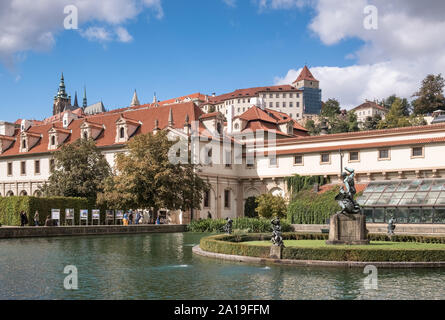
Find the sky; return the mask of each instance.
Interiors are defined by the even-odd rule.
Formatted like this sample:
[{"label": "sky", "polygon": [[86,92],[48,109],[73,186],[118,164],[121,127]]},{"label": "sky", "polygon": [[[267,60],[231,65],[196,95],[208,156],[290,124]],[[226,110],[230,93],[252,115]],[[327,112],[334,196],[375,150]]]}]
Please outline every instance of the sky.
[{"label": "sky", "polygon": [[445,1],[438,0],[152,0],[1,0],[0,5],[0,120],[13,121],[17,119],[42,119],[51,115],[53,100],[63,71],[67,90],[74,100],[76,90],[80,103],[85,86],[89,104],[102,101],[108,110],[129,106],[135,88],[141,103],[152,102],[155,91],[160,101],[197,92],[222,94],[241,88],[292,83],[305,63],[309,66],[315,77],[320,80],[322,99],[337,98],[343,108],[349,109],[365,101],[384,98],[392,94],[410,98],[427,74],[445,73],[445,17]]}]

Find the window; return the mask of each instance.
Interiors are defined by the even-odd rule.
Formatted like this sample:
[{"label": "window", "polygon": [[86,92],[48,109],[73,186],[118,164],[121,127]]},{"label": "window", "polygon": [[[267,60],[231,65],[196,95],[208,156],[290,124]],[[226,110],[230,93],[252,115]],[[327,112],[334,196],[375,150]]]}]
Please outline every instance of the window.
[{"label": "window", "polygon": [[40,174],[40,162],[39,160],[35,160],[35,174]]},{"label": "window", "polygon": [[328,153],[322,153],[321,156],[321,163],[324,164],[330,163],[330,154]]},{"label": "window", "polygon": [[379,152],[378,159],[381,160],[389,160],[390,156],[389,155],[389,149],[383,149],[379,150]]},{"label": "window", "polygon": [[10,161],[7,165],[7,174],[8,176],[12,176],[13,174],[13,163],[11,162]]},{"label": "window", "polygon": [[298,102],[296,102],[296,107],[299,108],[300,107],[300,103]]},{"label": "window", "polygon": [[349,160],[350,162],[355,161],[359,161],[359,152],[357,151],[353,151],[349,152]]},{"label": "window", "polygon": [[55,168],[55,163],[54,159],[50,159],[49,163],[50,171],[51,172],[53,172]]},{"label": "window", "polygon": [[295,155],[294,158],[294,165],[303,165],[303,155],[299,154],[301,155]]},{"label": "window", "polygon": [[279,102],[276,102],[276,107],[279,108],[280,106]]},{"label": "window", "polygon": [[270,102],[269,105],[270,108],[273,108],[273,102]]},{"label": "window", "polygon": [[226,208],[230,208],[230,190],[224,190],[224,207]]},{"label": "window", "polygon": [[286,102],[283,102],[283,108],[287,107],[286,106]]},{"label": "window", "polygon": [[21,175],[26,175],[26,163],[27,162],[23,161],[21,163]]},{"label": "window", "polygon": [[26,141],[26,139],[23,139],[22,142],[22,148],[25,149],[26,149],[26,144],[27,146]]},{"label": "window", "polygon": [[300,94],[298,93],[296,95],[298,99],[300,96]]},{"label": "window", "polygon": [[231,151],[226,151],[225,156],[225,167],[231,167],[231,162],[232,164],[231,157]]},{"label": "window", "polygon": [[272,98],[273,98],[273,94],[270,94],[269,97]]},{"label": "window", "polygon": [[120,136],[119,134],[120,138],[120,139],[124,139],[125,135],[125,129],[126,128],[122,127],[120,129]]},{"label": "window", "polygon": [[280,96],[280,94],[278,93],[276,93],[276,98],[279,98]]},{"label": "window", "polygon": [[412,148],[411,157],[414,158],[420,158],[424,157],[424,147],[414,147]]},{"label": "window", "polygon": [[83,138],[86,140],[88,140],[88,132],[85,130],[83,134]]},{"label": "window", "polygon": [[269,159],[269,165],[272,166],[277,166],[277,159],[275,155],[273,157],[272,155]]},{"label": "window", "polygon": [[210,206],[210,190],[209,190],[205,192],[204,195],[204,207],[209,208]]},{"label": "window", "polygon": [[238,105],[241,101],[241,99],[238,99]]},{"label": "window", "polygon": [[290,102],[289,105],[289,107],[293,107],[293,102]]},{"label": "window", "polygon": [[55,136],[53,136],[55,135],[51,136],[51,144],[53,147],[56,143],[55,142]]}]

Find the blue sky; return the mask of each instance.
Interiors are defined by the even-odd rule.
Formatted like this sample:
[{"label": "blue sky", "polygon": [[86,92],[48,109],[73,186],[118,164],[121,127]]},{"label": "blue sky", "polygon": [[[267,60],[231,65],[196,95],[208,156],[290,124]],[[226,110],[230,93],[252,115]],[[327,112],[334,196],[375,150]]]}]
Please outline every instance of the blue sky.
[{"label": "blue sky", "polygon": [[[314,68],[314,74],[322,79],[323,99],[336,97],[346,106],[366,97],[375,98],[391,92],[382,90],[349,93],[347,82],[341,89],[337,89],[339,74],[356,83],[358,77],[370,72],[366,77],[401,62],[398,56],[364,57],[360,50],[366,46],[376,46],[381,39],[375,35],[346,34],[340,35],[326,34],[323,1],[304,5],[304,0],[247,0],[243,1],[203,0],[184,1],[162,0],[103,0],[118,9],[105,17],[90,11],[85,19],[86,11],[94,8],[79,9],[79,30],[65,30],[61,27],[64,16],[62,6],[52,15],[48,15],[45,6],[49,7],[54,0],[41,0],[39,10],[22,9],[26,12],[19,12],[30,26],[19,34],[13,34],[0,24],[0,120],[14,121],[19,118],[41,119],[51,115],[53,98],[63,70],[68,93],[74,97],[76,89],[81,102],[83,86],[87,88],[88,103],[93,103],[102,100],[108,109],[128,106],[135,88],[141,102],[151,102],[154,91],[161,100],[196,92],[221,94],[240,88],[289,82],[305,63]],[[115,37],[88,37],[87,31],[92,28],[102,28],[112,34],[116,28],[123,28],[129,36],[122,40]],[[20,43],[15,47],[2,48],[2,33]],[[51,33],[50,41],[32,41],[40,35]],[[394,91],[398,88],[397,81],[403,81],[403,74],[393,79]],[[0,6],[0,17],[9,13],[10,8]],[[122,5],[134,5],[128,13],[123,13]],[[407,79],[412,82],[418,83],[419,78]],[[358,11],[359,21],[364,18]]]}]

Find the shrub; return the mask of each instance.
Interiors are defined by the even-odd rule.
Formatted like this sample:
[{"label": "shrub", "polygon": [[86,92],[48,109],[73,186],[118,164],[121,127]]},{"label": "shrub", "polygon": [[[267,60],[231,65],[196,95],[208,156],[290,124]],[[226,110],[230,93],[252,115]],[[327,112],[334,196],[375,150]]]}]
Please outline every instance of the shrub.
[{"label": "shrub", "polygon": [[103,223],[105,218],[105,212],[103,208],[98,208],[93,205],[85,198],[77,198],[57,197],[43,198],[24,196],[15,196],[13,197],[6,197],[0,198],[0,224],[12,226],[20,226],[20,212],[23,211],[27,212],[29,225],[34,225],[34,214],[36,210],[39,211],[39,224],[44,225],[46,218],[51,215],[51,209],[60,209],[60,223],[61,225],[65,223],[65,209],[69,208],[75,210],[74,219],[75,217],[75,224],[79,224],[79,213],[81,209],[89,209],[89,224],[91,224],[92,213],[92,209],[101,209],[101,223]]},{"label": "shrub", "polygon": [[[250,233],[259,233],[272,232],[271,222],[267,219],[249,218],[244,217],[242,218],[237,218],[233,219],[233,230],[246,230]],[[223,228],[227,221],[224,219],[205,219],[203,220],[193,220],[188,226],[188,231],[193,232],[223,232]],[[288,232],[292,231],[292,226],[286,221],[282,219],[281,224],[283,232]]]},{"label": "shrub", "polygon": [[[394,262],[398,261],[415,262],[430,262],[445,261],[445,250],[435,249],[383,249],[361,248],[353,246],[345,248],[332,245],[328,247],[307,248],[287,247],[283,248],[282,259],[305,260],[340,261],[355,261]],[[207,251],[225,254],[249,256],[263,258],[268,258],[270,254],[270,246],[252,245],[244,244],[241,242],[254,241],[262,241],[270,239],[270,235],[264,234],[249,234],[247,235],[220,235],[202,238],[200,242],[201,249]],[[283,233],[283,239],[288,240],[326,240],[328,236],[326,234],[306,233]],[[393,237],[391,241],[402,240],[415,242],[439,241],[430,243],[445,243],[445,237],[435,237],[425,236],[405,235],[398,238]],[[388,241],[383,235],[371,234],[370,238],[375,241],[379,240]]]},{"label": "shrub", "polygon": [[285,199],[280,196],[275,196],[271,194],[267,193],[268,194],[263,194],[259,196],[256,200],[257,208],[255,209],[259,216],[268,219],[275,217],[284,218],[286,215],[287,208]]}]

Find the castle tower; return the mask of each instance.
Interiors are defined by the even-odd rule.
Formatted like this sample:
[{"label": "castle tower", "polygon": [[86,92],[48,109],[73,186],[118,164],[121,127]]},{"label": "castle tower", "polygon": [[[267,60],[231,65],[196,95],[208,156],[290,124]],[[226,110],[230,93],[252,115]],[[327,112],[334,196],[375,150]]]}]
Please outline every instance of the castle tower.
[{"label": "castle tower", "polygon": [[88,106],[87,103],[86,88],[85,86],[84,88],[84,94],[82,108],[84,109]]},{"label": "castle tower", "polygon": [[303,112],[306,114],[320,114],[322,105],[321,100],[321,90],[319,87],[319,82],[312,74],[306,64],[298,77],[292,84],[295,88],[303,92]]},{"label": "castle tower", "polygon": [[66,109],[72,109],[71,102],[71,96],[67,95],[65,86],[63,73],[62,72],[61,81],[59,85],[58,91],[54,98],[53,111],[53,116],[62,112]]}]

